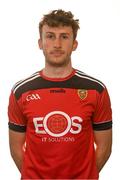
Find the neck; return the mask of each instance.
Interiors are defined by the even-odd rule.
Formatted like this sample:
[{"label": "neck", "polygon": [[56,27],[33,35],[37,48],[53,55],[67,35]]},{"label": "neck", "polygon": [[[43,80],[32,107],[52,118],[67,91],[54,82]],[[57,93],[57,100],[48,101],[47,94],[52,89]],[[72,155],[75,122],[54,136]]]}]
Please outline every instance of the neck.
[{"label": "neck", "polygon": [[70,75],[73,70],[71,63],[66,66],[64,67],[56,67],[50,66],[46,64],[44,69],[43,70],[43,74],[48,77],[51,78],[64,78]]}]

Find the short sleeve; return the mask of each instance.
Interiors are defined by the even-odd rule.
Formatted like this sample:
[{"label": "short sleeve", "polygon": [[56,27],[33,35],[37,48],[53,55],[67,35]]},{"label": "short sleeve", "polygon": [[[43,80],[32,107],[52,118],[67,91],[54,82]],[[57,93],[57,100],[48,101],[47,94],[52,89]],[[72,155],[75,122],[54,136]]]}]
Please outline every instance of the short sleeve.
[{"label": "short sleeve", "polygon": [[93,116],[93,129],[96,130],[104,130],[112,128],[112,112],[110,98],[108,92],[106,88],[105,87],[101,93],[98,93],[97,100],[96,108]]},{"label": "short sleeve", "polygon": [[25,132],[26,130],[26,121],[24,116],[16,99],[12,91],[9,99],[8,112],[9,124],[8,122],[9,128],[9,129],[20,132]]}]

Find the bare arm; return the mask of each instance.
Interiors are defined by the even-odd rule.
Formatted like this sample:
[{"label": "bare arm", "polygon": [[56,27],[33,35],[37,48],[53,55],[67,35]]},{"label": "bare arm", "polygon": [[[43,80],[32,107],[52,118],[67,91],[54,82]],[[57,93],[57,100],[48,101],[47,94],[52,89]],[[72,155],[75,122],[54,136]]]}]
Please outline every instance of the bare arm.
[{"label": "bare arm", "polygon": [[23,146],[25,142],[25,133],[21,133],[11,130],[9,130],[9,139],[10,149],[11,155],[16,165],[19,170],[20,172],[21,170],[22,163],[23,157]]},{"label": "bare arm", "polygon": [[111,153],[112,145],[112,129],[108,129],[110,130],[96,131],[94,131],[94,136],[96,147],[96,160],[98,171],[100,172],[103,167],[107,161]]}]

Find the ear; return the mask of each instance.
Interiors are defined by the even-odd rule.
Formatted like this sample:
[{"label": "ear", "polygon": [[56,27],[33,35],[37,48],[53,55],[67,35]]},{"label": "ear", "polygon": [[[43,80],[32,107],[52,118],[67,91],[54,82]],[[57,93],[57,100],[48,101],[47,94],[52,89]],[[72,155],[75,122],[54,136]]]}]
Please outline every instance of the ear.
[{"label": "ear", "polygon": [[73,45],[73,51],[75,51],[78,45],[78,41],[76,40],[74,40]]},{"label": "ear", "polygon": [[41,37],[38,41],[39,48],[42,49],[43,49]]}]

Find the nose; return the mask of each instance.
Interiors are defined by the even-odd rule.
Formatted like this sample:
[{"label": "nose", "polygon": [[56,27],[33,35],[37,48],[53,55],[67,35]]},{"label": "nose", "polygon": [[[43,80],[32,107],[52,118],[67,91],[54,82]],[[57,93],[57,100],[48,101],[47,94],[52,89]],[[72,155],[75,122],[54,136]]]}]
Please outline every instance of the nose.
[{"label": "nose", "polygon": [[60,38],[56,38],[54,41],[54,48],[61,48],[61,42]]}]

